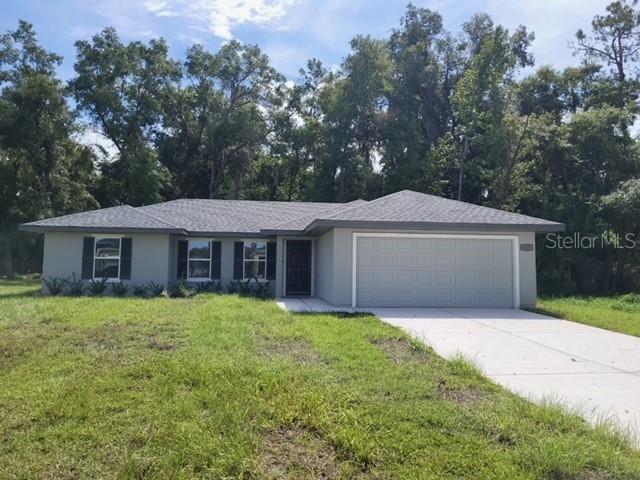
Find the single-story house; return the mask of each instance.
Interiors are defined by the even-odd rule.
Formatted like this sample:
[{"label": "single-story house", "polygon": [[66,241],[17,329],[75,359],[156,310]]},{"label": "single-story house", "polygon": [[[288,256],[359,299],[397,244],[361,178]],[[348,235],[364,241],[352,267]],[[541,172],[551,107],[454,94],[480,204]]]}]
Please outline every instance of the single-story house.
[{"label": "single-story house", "polygon": [[182,199],[136,208],[125,205],[68,215],[22,224],[21,230],[44,233],[43,277],[77,277],[87,280],[105,278],[137,285],[153,282],[169,285],[182,278],[188,282],[245,280],[268,281],[275,297],[314,296],[338,306],[361,307],[393,306],[460,307],[512,307],[535,306],[536,300],[535,233],[563,230],[564,224],[411,191],[404,190],[369,201],[358,200],[347,203],[325,203],[192,199]]}]

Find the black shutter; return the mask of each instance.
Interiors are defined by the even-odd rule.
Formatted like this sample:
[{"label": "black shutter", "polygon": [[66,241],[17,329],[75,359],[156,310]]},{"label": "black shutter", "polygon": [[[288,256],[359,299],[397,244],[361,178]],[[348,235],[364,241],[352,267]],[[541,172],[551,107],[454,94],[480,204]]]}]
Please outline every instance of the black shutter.
[{"label": "black shutter", "polygon": [[243,274],[243,265],[244,245],[244,241],[235,241],[234,244],[234,264],[233,279],[243,279],[244,275]]},{"label": "black shutter", "polygon": [[81,279],[91,279],[93,276],[93,271],[94,253],[95,241],[94,237],[84,237],[83,240],[82,263]]},{"label": "black shutter", "polygon": [[210,279],[221,279],[221,241],[211,241],[211,254]]},{"label": "black shutter", "polygon": [[188,240],[179,240],[178,243],[177,269],[177,279],[186,279],[188,271]]},{"label": "black shutter", "polygon": [[276,276],[276,256],[277,242],[267,242],[267,270],[266,274],[268,280],[275,280]]},{"label": "black shutter", "polygon": [[127,280],[131,279],[132,248],[132,238],[121,238],[120,267],[120,280]]}]

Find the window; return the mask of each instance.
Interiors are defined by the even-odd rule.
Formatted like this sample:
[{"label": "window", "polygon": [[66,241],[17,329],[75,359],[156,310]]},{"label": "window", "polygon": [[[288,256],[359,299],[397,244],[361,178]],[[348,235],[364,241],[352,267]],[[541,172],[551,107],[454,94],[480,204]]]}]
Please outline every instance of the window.
[{"label": "window", "polygon": [[121,238],[109,237],[95,237],[94,272],[93,277],[96,279],[118,279],[120,275],[120,262]]},{"label": "window", "polygon": [[267,255],[267,243],[263,241],[244,241],[244,254],[243,265],[244,279],[249,279],[266,280]]},{"label": "window", "polygon": [[210,278],[211,252],[211,243],[206,240],[188,240],[188,280],[201,280]]}]

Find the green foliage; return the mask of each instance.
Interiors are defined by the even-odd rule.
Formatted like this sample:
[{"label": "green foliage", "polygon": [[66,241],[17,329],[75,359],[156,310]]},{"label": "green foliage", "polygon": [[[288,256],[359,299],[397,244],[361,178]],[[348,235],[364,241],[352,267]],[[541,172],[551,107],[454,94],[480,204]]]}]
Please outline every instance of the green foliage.
[{"label": "green foliage", "polygon": [[82,279],[76,277],[75,273],[72,273],[71,279],[70,277],[67,282],[68,290],[68,294],[74,296],[79,296],[83,294],[84,290],[84,283]]},{"label": "green foliage", "polygon": [[111,284],[111,290],[114,295],[119,296],[124,296],[128,293],[129,289],[128,285],[126,283],[119,281],[121,282],[115,282]]},{"label": "green foliage", "polygon": [[[132,292],[134,296],[139,297],[146,297],[147,295],[148,288],[144,285],[134,285],[132,288]],[[159,294],[158,295],[154,295],[154,296],[158,296]]]},{"label": "green foliage", "polygon": [[43,279],[45,285],[49,294],[55,296],[60,295],[64,288],[67,283],[68,279],[60,277],[48,277]]},{"label": "green foliage", "polygon": [[612,297],[580,297],[576,296],[561,298],[541,298],[538,302],[538,308],[544,313],[569,320],[605,329],[640,337],[640,295],[634,293]]},{"label": "green foliage", "polygon": [[173,289],[171,291],[171,296],[178,298],[190,298],[194,296],[199,291],[195,288],[190,285],[186,281],[181,279],[176,282]]},{"label": "green foliage", "polygon": [[108,279],[104,278],[99,280],[95,279],[90,280],[88,287],[89,294],[96,296],[105,293],[108,285]]},{"label": "green foliage", "polygon": [[156,283],[156,282],[151,281],[146,285],[146,289],[149,293],[149,297],[157,297],[162,295],[165,293],[166,289],[165,285]]}]

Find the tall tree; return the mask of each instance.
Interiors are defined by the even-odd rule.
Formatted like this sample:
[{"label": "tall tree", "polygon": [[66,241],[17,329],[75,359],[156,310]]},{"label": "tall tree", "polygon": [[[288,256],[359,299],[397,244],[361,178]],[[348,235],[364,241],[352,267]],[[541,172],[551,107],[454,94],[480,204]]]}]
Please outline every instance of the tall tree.
[{"label": "tall tree", "polygon": [[105,205],[123,202],[133,205],[141,205],[160,201],[164,174],[158,162],[152,144],[162,116],[163,97],[180,78],[179,65],[168,57],[168,49],[164,40],[151,40],[147,46],[141,42],[122,43],[113,28],[107,28],[92,38],[92,42],[76,41],[77,59],[75,66],[76,76],[70,83],[79,111],[87,116],[99,131],[114,144],[118,152],[117,159],[102,164],[103,176],[101,203]]},{"label": "tall tree", "polygon": [[583,53],[588,60],[601,61],[614,68],[615,78],[619,83],[623,83],[627,80],[629,63],[637,61],[640,57],[640,12],[636,11],[637,0],[620,0],[610,3],[606,8],[608,13],[604,15],[596,15],[592,22],[592,36],[588,35],[581,29],[576,32],[577,45],[573,48],[578,52]]},{"label": "tall tree", "polygon": [[2,237],[5,271],[12,274],[12,240],[16,238],[15,225],[20,222],[89,208],[97,204],[88,192],[93,180],[93,157],[90,151],[72,140],[78,128],[66,102],[64,87],[54,73],[62,58],[41,48],[31,24],[21,21],[17,29],[0,36],[0,233]]},{"label": "tall tree", "polygon": [[[208,182],[206,195],[212,198],[227,197],[240,198],[242,188],[242,181],[249,168],[249,164],[266,140],[266,126],[263,112],[268,108],[274,88],[282,78],[269,64],[268,57],[261,52],[257,46],[247,46],[232,40],[214,54],[197,45],[188,50],[185,66],[185,73],[188,86],[169,102],[171,114],[165,118],[167,131],[161,139],[162,160],[177,177],[182,191],[191,193],[187,182],[182,180],[179,171],[186,164],[192,165],[196,173],[206,170]],[[200,186],[197,193],[203,194]]]}]

